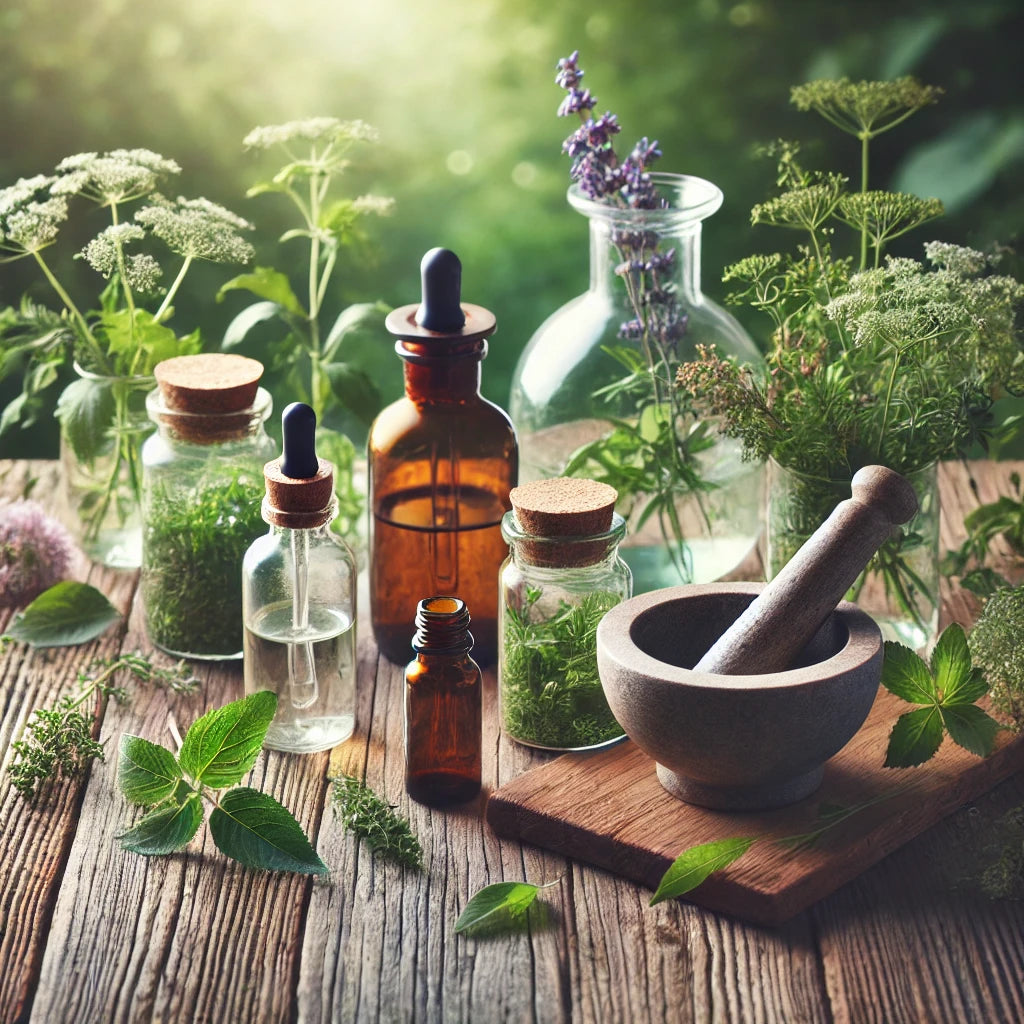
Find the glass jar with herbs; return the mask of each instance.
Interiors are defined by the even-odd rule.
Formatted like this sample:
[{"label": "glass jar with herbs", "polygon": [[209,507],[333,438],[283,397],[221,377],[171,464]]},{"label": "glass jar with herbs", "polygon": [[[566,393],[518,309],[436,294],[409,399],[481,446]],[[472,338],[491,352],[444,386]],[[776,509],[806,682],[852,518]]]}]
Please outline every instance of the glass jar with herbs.
[{"label": "glass jar with herbs", "polygon": [[143,556],[141,587],[147,632],[154,645],[176,656],[208,659],[241,658],[243,642],[241,567],[246,548],[266,530],[261,515],[264,464],[276,455],[276,446],[263,427],[273,405],[269,393],[257,385],[264,369],[258,361],[232,354],[203,354],[171,358],[156,365],[157,389],[147,399],[147,410],[158,429],[143,445]]},{"label": "glass jar with herbs", "polygon": [[512,510],[503,517],[502,533],[511,550],[499,576],[499,691],[503,730],[512,738],[530,746],[556,750],[580,750],[602,746],[622,738],[624,733],[608,707],[597,671],[596,629],[605,612],[632,594],[632,573],[617,551],[626,529],[624,519],[613,511],[618,492],[606,484],[569,477],[533,481],[511,490]]}]

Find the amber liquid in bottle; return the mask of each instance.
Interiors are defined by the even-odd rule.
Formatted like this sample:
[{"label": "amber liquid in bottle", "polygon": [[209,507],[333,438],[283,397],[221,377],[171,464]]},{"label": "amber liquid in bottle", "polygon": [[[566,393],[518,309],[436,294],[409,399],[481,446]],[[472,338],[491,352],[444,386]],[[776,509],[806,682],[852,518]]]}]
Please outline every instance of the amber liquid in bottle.
[{"label": "amber liquid in bottle", "polygon": [[481,787],[482,734],[482,691],[480,670],[470,655],[474,637],[468,632],[469,614],[464,601],[449,597],[432,597],[419,602],[415,620],[416,630],[413,646],[417,656],[405,669],[405,732],[406,790],[412,799],[434,807],[467,802],[477,796]]},{"label": "amber liquid in bottle", "polygon": [[[492,665],[497,655],[498,574],[508,549],[499,532],[502,516],[510,507],[508,493],[517,482],[518,452],[514,429],[505,412],[480,396],[480,363],[486,352],[485,334],[493,330],[493,317],[477,307],[467,306],[469,316],[462,334],[418,337],[411,318],[402,319],[396,349],[404,361],[405,396],[381,412],[371,430],[368,445],[370,496],[370,588],[371,616],[378,647],[385,656],[402,665],[408,660],[417,602],[427,595],[459,596],[473,611],[476,660]],[[484,330],[474,332],[473,311],[491,317]]]}]

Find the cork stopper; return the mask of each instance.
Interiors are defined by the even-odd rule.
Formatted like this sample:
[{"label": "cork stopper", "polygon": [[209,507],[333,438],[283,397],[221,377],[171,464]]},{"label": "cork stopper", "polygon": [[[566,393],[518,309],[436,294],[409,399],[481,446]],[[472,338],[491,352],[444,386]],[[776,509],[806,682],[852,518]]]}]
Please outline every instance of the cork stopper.
[{"label": "cork stopper", "polygon": [[[204,353],[170,358],[157,364],[153,371],[159,390],[153,405],[155,417],[181,439],[198,443],[211,443],[245,435],[249,428],[254,404],[259,393],[258,383],[264,371],[263,365],[256,360],[235,354],[223,353]],[[264,403],[270,398],[263,392]]]},{"label": "cork stopper", "polygon": [[[617,491],[611,486],[588,479],[563,477],[532,481],[512,489],[510,496],[515,522],[527,536],[521,544],[521,552],[532,564],[554,567],[592,564],[602,558],[607,548],[606,534],[612,529]],[[565,541],[552,541],[563,537]]]},{"label": "cork stopper", "polygon": [[282,427],[284,451],[280,458],[267,463],[264,467],[266,494],[263,505],[263,518],[273,525],[296,529],[307,529],[322,525],[330,520],[334,511],[334,491],[333,464],[317,457],[315,451],[316,416],[312,409],[303,403],[292,403],[282,412]]}]

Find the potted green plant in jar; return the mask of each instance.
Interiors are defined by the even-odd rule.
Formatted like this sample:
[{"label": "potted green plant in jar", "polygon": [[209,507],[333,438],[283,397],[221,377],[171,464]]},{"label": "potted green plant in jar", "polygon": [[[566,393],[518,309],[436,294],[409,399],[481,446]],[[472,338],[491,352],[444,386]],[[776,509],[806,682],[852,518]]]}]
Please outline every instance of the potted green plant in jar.
[{"label": "potted green plant in jar", "polygon": [[860,139],[860,188],[851,191],[844,175],[804,170],[795,143],[775,144],[780,194],[753,209],[751,222],[793,229],[803,237],[795,252],[752,255],[727,269],[725,278],[739,285],[732,301],[746,302],[769,315],[774,327],[766,368],[748,366],[708,348],[678,370],[677,388],[698,406],[723,417],[725,432],[741,440],[746,458],[770,460],[767,573],[773,576],[849,490],[850,477],[864,464],[883,464],[909,477],[918,493],[920,512],[900,536],[885,544],[850,594],[880,622],[887,636],[916,648],[928,644],[937,630],[939,509],[936,478],[937,461],[963,454],[975,441],[983,443],[998,429],[990,408],[997,396],[1024,386],[1024,357],[1014,328],[1015,310],[1024,290],[1014,278],[996,273],[992,260],[974,250],[937,241],[924,245],[925,261],[886,255],[890,242],[942,214],[939,200],[869,188],[870,142],[938,98],[939,90],[906,78],[888,82],[816,81],[793,89],[793,101]]},{"label": "potted green plant in jar", "polygon": [[[104,153],[81,153],[62,160],[52,174],[24,178],[0,191],[0,247],[4,260],[33,259],[61,303],[57,311],[24,298],[19,308],[0,311],[0,379],[21,369],[24,389],[0,417],[0,431],[31,423],[43,404],[43,392],[57,381],[60,367],[71,362],[77,377],[61,391],[55,411],[60,423],[69,525],[76,529],[85,552],[96,560],[117,567],[136,567],[141,561],[140,445],[152,428],[143,403],[153,385],[152,368],[167,357],[198,352],[202,343],[197,329],[181,336],[169,325],[184,278],[196,260],[246,264],[253,250],[241,233],[252,226],[232,212],[204,198],[167,198],[157,191],[163,181],[181,172],[174,161],[146,149],[119,149]],[[77,254],[107,282],[90,306],[76,299],[60,280],[44,251],[56,243],[76,197],[108,211],[109,223]],[[165,269],[170,271],[171,284],[163,286]]]}]

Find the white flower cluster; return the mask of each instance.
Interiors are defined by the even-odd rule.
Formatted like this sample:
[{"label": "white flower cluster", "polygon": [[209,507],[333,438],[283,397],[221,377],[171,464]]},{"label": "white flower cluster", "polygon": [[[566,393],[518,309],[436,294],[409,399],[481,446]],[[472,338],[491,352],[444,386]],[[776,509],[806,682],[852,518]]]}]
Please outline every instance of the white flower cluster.
[{"label": "white flower cluster", "polygon": [[144,225],[173,251],[184,257],[227,263],[247,263],[253,258],[254,248],[237,232],[253,229],[250,223],[223,207],[204,198],[192,199],[179,198],[173,202],[156,194],[153,204],[136,211],[135,220]]},{"label": "white flower cluster", "polygon": [[52,243],[56,238],[60,225],[69,216],[66,199],[47,195],[54,180],[51,176],[37,175],[30,178],[21,178],[13,185],[0,190],[0,247],[21,256],[27,253],[36,252]]},{"label": "white flower cluster", "polygon": [[180,173],[181,167],[175,162],[147,149],[117,149],[103,154],[81,153],[65,158],[56,168],[58,176],[52,187],[53,193],[63,195],[80,194],[104,204],[125,202],[153,192],[162,177]]},{"label": "white flower cluster", "polygon": [[361,120],[344,121],[334,117],[314,117],[290,121],[283,124],[257,127],[248,133],[242,144],[247,148],[267,149],[297,140],[318,143],[347,143],[361,141],[377,142],[379,138],[378,130]]},{"label": "white flower cluster", "polygon": [[382,216],[390,215],[393,211],[395,203],[393,197],[386,197],[370,194],[358,196],[352,203],[352,207],[355,212],[362,214],[372,214]]},{"label": "white flower cluster", "polygon": [[124,261],[125,277],[129,286],[138,293],[152,294],[158,290],[158,281],[164,271],[153,257],[147,254],[123,255],[124,244],[146,238],[146,234],[143,228],[137,224],[123,223],[108,227],[90,242],[80,254],[93,269],[108,279],[118,268],[119,251]]}]

